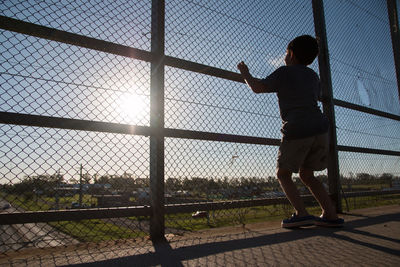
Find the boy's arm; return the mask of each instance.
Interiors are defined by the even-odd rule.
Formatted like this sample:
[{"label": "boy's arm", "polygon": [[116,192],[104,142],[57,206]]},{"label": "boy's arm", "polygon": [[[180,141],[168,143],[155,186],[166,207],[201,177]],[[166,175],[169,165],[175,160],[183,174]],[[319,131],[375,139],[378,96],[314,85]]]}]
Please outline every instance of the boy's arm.
[{"label": "boy's arm", "polygon": [[249,70],[246,64],[242,61],[237,66],[241,74],[241,75],[246,83],[252,90],[255,93],[262,93],[269,92],[269,91],[266,85],[259,81],[261,80],[258,79],[253,77],[249,72]]}]

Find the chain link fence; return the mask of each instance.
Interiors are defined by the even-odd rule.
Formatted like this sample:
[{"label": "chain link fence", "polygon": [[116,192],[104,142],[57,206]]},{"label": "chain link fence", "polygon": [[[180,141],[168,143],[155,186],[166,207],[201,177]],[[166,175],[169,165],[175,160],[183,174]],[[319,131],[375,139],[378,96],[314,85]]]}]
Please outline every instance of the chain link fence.
[{"label": "chain link fence", "polygon": [[[395,49],[392,44],[389,18],[385,0],[380,2],[368,1],[361,3],[357,1],[326,1],[325,6],[327,35],[329,43],[332,81],[334,98],[367,108],[363,109],[353,109],[344,105],[335,107],[337,142],[340,150],[349,151],[339,153],[339,163],[341,175],[342,192],[350,192],[349,196],[345,200],[346,209],[365,207],[379,202],[389,204],[393,203],[392,196],[382,195],[356,197],[355,193],[361,191],[398,189],[399,165],[400,161],[399,154],[392,151],[400,151],[400,123],[398,118],[390,115],[400,113],[398,81],[398,63],[393,55]],[[357,151],[348,149],[350,147],[362,148]]]},{"label": "chain link fence", "polygon": [[[102,132],[66,129],[35,127],[21,125],[1,124],[1,202],[11,204],[11,208],[4,211],[9,213],[54,210],[68,210],[143,205],[147,200],[144,189],[149,187],[149,137],[115,133],[115,127],[109,132]],[[1,111],[18,114],[25,114],[78,120],[149,126],[150,78],[150,63],[132,58],[100,51],[93,47],[84,47],[1,29],[1,90],[0,103]],[[11,18],[58,30],[148,51],[150,47],[151,1],[108,1],[85,2],[75,1],[1,1],[1,15]],[[61,216],[60,221],[6,225],[1,228],[1,252],[32,247],[64,246],[81,242],[95,242],[131,238],[143,238],[149,234],[149,216],[140,216],[73,221],[63,221]],[[69,124],[64,120],[61,124]]]},{"label": "chain link fence", "polygon": [[[311,2],[278,1],[273,3],[274,9],[269,8],[271,3],[256,1],[245,3],[241,1],[167,1],[166,6],[166,35],[165,51],[167,55],[213,67],[235,72],[237,63],[244,59],[255,76],[262,77],[284,63],[287,43],[295,36],[304,33],[313,34],[313,19]],[[167,195],[173,199],[177,196],[188,202],[209,202],[284,197],[275,176],[277,146],[178,139],[167,139],[165,163]],[[256,136],[279,139],[281,123],[276,95],[255,95],[244,85],[233,81],[191,72],[179,69],[167,67],[165,79],[165,126],[170,128],[246,136]],[[190,230],[227,225],[248,223],[262,220],[266,217],[275,216],[290,212],[286,203],[255,207],[241,206],[239,202],[235,209],[210,210],[206,207],[196,212],[167,216],[166,225],[176,225],[185,230]],[[315,63],[312,67],[317,71],[318,67]],[[283,21],[284,16],[293,18]]]},{"label": "chain link fence", "polygon": [[[4,209],[1,214],[0,252],[32,247],[53,247],[92,242],[104,244],[114,240],[129,240],[131,246],[139,246],[151,234],[179,234],[205,228],[242,224],[279,218],[292,212],[277,182],[275,170],[281,123],[276,95],[272,94],[254,95],[236,73],[236,64],[244,59],[254,76],[262,78],[284,64],[287,42],[301,34],[315,35],[314,14],[319,11],[311,1],[174,1],[118,1],[13,1],[0,2],[1,27],[0,34],[0,119],[0,200]],[[350,208],[358,207],[359,191],[396,189],[399,178],[400,134],[400,110],[396,70],[391,43],[391,34],[386,3],[367,0],[362,6],[356,1],[340,0],[325,2],[326,29],[329,48],[342,193],[352,194],[342,202]],[[305,196],[310,212],[317,214],[319,210],[312,198]],[[398,192],[393,190],[390,195],[381,194],[392,203],[398,203]],[[329,185],[328,171],[315,173],[325,184]],[[294,177],[302,195],[309,195],[308,190]],[[310,67],[319,73],[320,67],[316,60]]]}]

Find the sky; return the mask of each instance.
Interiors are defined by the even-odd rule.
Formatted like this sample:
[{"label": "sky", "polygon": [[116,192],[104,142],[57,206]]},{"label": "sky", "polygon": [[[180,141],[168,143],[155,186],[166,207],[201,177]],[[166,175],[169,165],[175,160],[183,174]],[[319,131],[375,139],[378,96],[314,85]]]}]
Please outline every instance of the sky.
[{"label": "sky", "polygon": [[[149,126],[150,63],[0,30],[0,82],[1,86],[0,110],[12,112]],[[226,1],[166,0],[165,51],[167,55],[235,72],[237,63],[244,59],[254,76],[263,78],[283,64],[287,43],[300,34],[314,34],[311,1],[276,0],[266,1]],[[338,99],[399,115],[400,109],[385,1],[364,0],[362,6],[355,0],[324,0],[334,97]],[[149,176],[149,141],[147,137],[120,135],[5,125],[1,125],[0,140],[0,181],[16,181],[27,175],[61,172],[68,178],[78,177],[80,163],[89,174],[121,174],[127,171],[137,177]],[[280,119],[276,96],[272,94],[255,95],[243,84],[174,68],[165,67],[165,127],[190,130],[274,138],[280,138]],[[0,14],[54,28],[149,51],[150,47],[150,1],[62,1],[58,0],[30,1],[5,0],[0,5]],[[212,178],[235,177],[263,177],[274,176],[277,147],[165,138],[165,177],[201,177]],[[338,144],[343,145],[400,151],[400,122],[336,107]],[[343,174],[365,172],[376,174],[388,172],[400,175],[399,157],[340,152],[339,156],[341,171]],[[318,73],[318,63],[314,62],[310,67]]]}]

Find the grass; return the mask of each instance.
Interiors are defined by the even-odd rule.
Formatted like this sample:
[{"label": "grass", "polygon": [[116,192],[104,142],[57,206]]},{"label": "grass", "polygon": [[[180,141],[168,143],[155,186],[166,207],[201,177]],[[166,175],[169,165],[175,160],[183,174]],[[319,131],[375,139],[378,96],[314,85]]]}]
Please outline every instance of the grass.
[{"label": "grass", "polygon": [[[210,228],[247,224],[259,222],[280,220],[289,216],[293,209],[289,204],[280,204],[279,205],[259,206],[255,207],[231,209],[214,211],[209,212],[209,216],[205,218],[192,218],[191,213],[185,213],[166,215],[165,222],[165,226],[176,230],[187,231],[195,231]],[[60,231],[73,237],[82,242],[92,242],[121,239],[143,237],[149,234],[139,230],[137,231],[98,219],[90,219],[92,220],[50,222],[48,223]],[[400,194],[394,195],[368,196],[348,198],[347,202],[349,210],[387,205],[400,204]],[[8,201],[14,206],[18,206],[25,210],[34,211],[46,210],[51,207],[44,203],[54,203],[54,198],[47,197],[43,200],[37,201],[31,198],[27,198],[23,196],[9,195],[2,194],[2,197]],[[314,204],[309,204],[308,213],[315,215],[319,215],[321,211],[319,207]],[[71,201],[76,201],[78,196],[66,199],[60,199],[60,203],[71,203]],[[131,220],[138,221],[148,221],[148,217],[130,217]],[[342,203],[343,210],[347,210],[346,200],[343,198]],[[90,195],[84,195],[85,200],[90,199]]]},{"label": "grass", "polygon": [[77,239],[82,242],[95,242],[112,240],[123,239],[135,238],[147,236],[148,234],[144,232],[140,231],[133,231],[127,228],[108,223],[98,219],[94,219],[90,220],[72,221],[52,222],[48,223],[54,227],[66,234],[67,234]]},{"label": "grass", "polygon": [[346,210],[348,205],[348,210],[361,209],[363,208],[376,207],[388,205],[400,204],[400,194],[396,194],[394,195],[369,196],[357,197],[347,198],[347,202],[346,204],[346,199],[342,198],[342,206],[343,210]]},{"label": "grass", "polygon": [[39,205],[38,202],[31,198],[28,198],[23,195],[18,196],[9,194],[9,195],[2,196],[2,197],[14,206],[15,206],[27,211],[41,211],[50,209],[50,205],[43,203]]},{"label": "grass", "polygon": [[[208,218],[201,218],[193,219],[190,213],[167,215],[165,225],[168,227],[185,231],[195,231],[204,229],[253,223],[260,222],[281,220],[283,218],[289,217],[293,210],[290,205],[280,204],[282,205],[274,205],[236,209],[222,210],[209,212]],[[395,195],[390,195],[372,196],[358,197],[347,199],[349,210],[397,204],[400,204],[400,194]],[[314,203],[313,205],[308,207],[307,210],[310,214],[317,216],[321,215],[321,208]],[[343,210],[347,210],[345,199],[343,199],[342,204]]]},{"label": "grass", "polygon": [[[190,213],[186,213],[167,215],[165,223],[166,227],[187,231],[195,231],[210,228],[215,228],[227,226],[241,225],[259,222],[272,221],[280,220],[284,217],[288,217],[292,212],[292,207],[287,204],[281,204],[277,205],[260,206],[245,208],[210,211],[207,218],[192,218]],[[309,207],[308,212],[315,215],[320,214],[320,207]]]},{"label": "grass", "polygon": [[[90,220],[70,221],[51,222],[47,223],[62,232],[73,237],[82,242],[92,242],[122,239],[143,237],[149,234],[142,231],[134,231],[128,228],[109,223],[99,219],[94,219]],[[40,204],[32,199],[28,199],[24,196],[8,195],[4,195],[1,197],[5,199],[13,205],[21,208],[27,211],[39,211],[48,210],[51,206],[41,203]],[[46,203],[51,198],[47,198],[42,202]]]},{"label": "grass", "polygon": [[[56,203],[56,199],[53,197],[46,197],[48,196],[40,197],[32,196],[34,197],[28,197],[24,195],[19,195],[11,194],[5,195],[3,192],[0,196],[15,206],[17,206],[25,210],[34,211],[39,211],[48,210],[55,207]],[[72,202],[79,202],[79,195],[78,194],[68,197],[60,197],[58,203],[60,209],[70,208]],[[91,195],[83,195],[82,199],[82,203],[92,203],[92,199]]]},{"label": "grass", "polygon": [[[59,209],[63,209],[71,207],[71,203],[75,202],[79,203],[79,194],[74,194],[76,195],[65,197],[59,197],[58,204],[58,205],[61,208]],[[89,207],[93,202],[96,206],[97,204],[97,203],[96,199],[93,199],[92,196],[87,194],[83,194],[82,197],[82,203],[85,204],[89,204]],[[53,197],[42,197],[43,201],[47,203],[53,207],[55,207],[56,203],[56,199]]]}]

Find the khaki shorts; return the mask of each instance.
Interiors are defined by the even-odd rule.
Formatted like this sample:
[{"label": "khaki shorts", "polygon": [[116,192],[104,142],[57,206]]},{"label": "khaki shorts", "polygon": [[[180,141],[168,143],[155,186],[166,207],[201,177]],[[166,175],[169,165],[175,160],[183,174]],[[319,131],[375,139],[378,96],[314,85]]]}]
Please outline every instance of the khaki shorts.
[{"label": "khaki shorts", "polygon": [[319,171],[323,170],[327,168],[328,162],[329,141],[329,137],[328,132],[324,134],[315,136],[301,139],[289,140],[283,139],[278,152],[277,167],[283,169],[293,172],[298,173],[300,168],[306,168],[315,171]]}]

